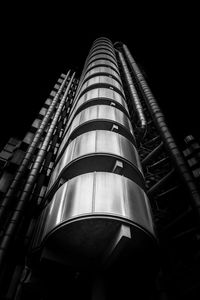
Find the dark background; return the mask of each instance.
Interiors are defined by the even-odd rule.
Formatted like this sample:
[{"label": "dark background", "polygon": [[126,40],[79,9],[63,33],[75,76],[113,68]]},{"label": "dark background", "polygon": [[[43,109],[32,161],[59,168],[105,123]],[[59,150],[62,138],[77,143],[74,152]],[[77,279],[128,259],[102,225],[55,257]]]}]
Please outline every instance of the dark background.
[{"label": "dark background", "polygon": [[145,75],[150,87],[165,115],[167,123],[179,143],[188,134],[193,134],[199,137],[199,110],[198,106],[199,96],[199,66],[198,41],[199,37],[198,28],[197,7],[182,4],[178,6],[162,3],[162,7],[157,4],[148,6],[143,1],[140,6],[133,1],[121,3],[95,2],[80,6],[79,2],[62,5],[57,2],[43,7],[39,5],[19,5],[9,4],[2,8],[1,15],[1,77],[0,148],[4,145],[10,136],[17,136],[22,138],[28,129],[61,73],[71,68],[80,75],[85,60],[93,40],[100,36],[105,36],[114,41],[122,41],[128,46],[132,54]]}]

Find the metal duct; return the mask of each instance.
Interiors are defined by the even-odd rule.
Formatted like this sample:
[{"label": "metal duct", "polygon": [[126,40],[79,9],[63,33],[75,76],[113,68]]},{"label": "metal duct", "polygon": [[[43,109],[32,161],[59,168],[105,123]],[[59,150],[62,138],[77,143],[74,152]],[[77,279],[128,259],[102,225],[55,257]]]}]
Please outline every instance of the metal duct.
[{"label": "metal duct", "polygon": [[131,99],[134,105],[134,108],[138,116],[138,117],[140,124],[140,129],[144,135],[147,125],[146,119],[144,115],[142,106],[137,92],[132,81],[131,76],[124,58],[122,53],[118,51],[119,58],[121,65],[129,91]]},{"label": "metal duct", "polygon": [[128,61],[131,68],[137,81],[139,87],[144,96],[144,98],[154,121],[163,139],[166,148],[169,152],[173,160],[175,165],[181,176],[183,181],[187,187],[190,195],[191,195],[191,204],[195,211],[197,215],[198,222],[200,222],[200,195],[196,186],[193,180],[188,167],[183,156],[175,142],[175,141],[165,122],[164,116],[160,108],[149,87],[145,79],[139,69],[135,61],[126,45],[123,45],[123,49]]},{"label": "metal duct", "polygon": [[41,123],[30,145],[20,166],[19,167],[11,185],[10,186],[3,200],[0,205],[0,222],[2,222],[6,216],[7,210],[9,206],[13,196],[16,191],[16,188],[18,188],[18,185],[22,178],[34,154],[39,142],[41,141],[41,137],[48,124],[53,112],[54,112],[56,105],[63,90],[69,77],[70,72],[69,70],[51,104],[48,109],[48,110]]},{"label": "metal duct", "polygon": [[29,197],[38,174],[43,160],[45,156],[47,148],[56,125],[62,109],[65,102],[66,102],[66,98],[73,80],[75,73],[71,76],[71,77],[70,81],[64,94],[58,107],[55,115],[46,136],[41,147],[28,177],[24,188],[21,196],[18,202],[16,207],[13,212],[10,218],[10,222],[4,233],[4,237],[2,239],[0,246],[0,265],[2,264],[4,256],[8,247],[9,247],[11,241],[15,233],[23,215],[24,210],[28,197]]}]

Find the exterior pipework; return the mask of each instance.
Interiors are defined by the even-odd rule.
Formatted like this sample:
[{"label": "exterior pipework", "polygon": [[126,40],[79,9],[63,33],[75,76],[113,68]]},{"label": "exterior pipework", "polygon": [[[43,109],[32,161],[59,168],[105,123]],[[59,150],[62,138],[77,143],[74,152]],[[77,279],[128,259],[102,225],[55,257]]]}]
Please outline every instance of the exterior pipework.
[{"label": "exterior pipework", "polygon": [[122,70],[125,76],[126,83],[127,83],[131,99],[132,99],[136,113],[137,113],[140,124],[140,129],[143,134],[145,133],[147,125],[146,119],[144,115],[142,106],[137,92],[134,86],[131,76],[124,58],[122,53],[119,50],[118,52],[119,60],[121,64]]},{"label": "exterior pipework", "polygon": [[15,233],[21,219],[28,197],[29,197],[38,174],[42,163],[46,153],[46,150],[51,139],[54,130],[56,125],[62,109],[66,101],[66,98],[74,78],[75,72],[71,77],[70,81],[63,96],[49,129],[37,156],[30,173],[29,175],[21,196],[15,209],[10,219],[10,222],[7,229],[5,231],[4,236],[1,242],[0,247],[0,267],[3,262],[3,259],[6,252]]},{"label": "exterior pipework", "polygon": [[144,77],[140,71],[136,63],[129,50],[125,44],[123,44],[123,49],[126,56],[128,62],[132,70],[137,81],[139,87],[144,96],[144,98],[154,121],[163,139],[166,148],[169,152],[175,164],[175,165],[181,176],[183,181],[187,187],[190,195],[191,195],[191,204],[194,209],[196,213],[198,222],[200,222],[200,195],[196,186],[193,180],[188,167],[183,156],[178,147],[172,135],[167,126],[162,112],[148,85]]},{"label": "exterior pipework", "polygon": [[70,71],[69,70],[53,100],[47,111],[47,112],[42,121],[29,147],[21,164],[20,165],[18,170],[3,200],[0,205],[0,224],[4,219],[5,217],[9,206],[16,189],[26,170],[37,147],[37,146],[41,139],[41,137],[48,124],[53,112],[54,111],[59,98],[61,93],[62,92],[70,73]]},{"label": "exterior pipework", "polygon": [[[35,234],[33,245],[33,252],[39,253],[41,260],[48,258],[48,249],[52,249],[55,261],[61,256],[64,264],[71,264],[75,267],[87,267],[93,262],[101,265],[105,257],[105,253],[111,246],[117,249],[124,238],[128,240],[132,246],[137,248],[141,240],[141,247],[148,250],[147,256],[156,249],[156,241],[150,205],[145,190],[145,185],[141,165],[135,144],[133,129],[131,123],[113,45],[108,39],[100,38],[95,41],[86,61],[84,67],[65,131],[52,172],[45,199],[42,206],[43,210]],[[117,244],[113,244],[117,237]]]}]

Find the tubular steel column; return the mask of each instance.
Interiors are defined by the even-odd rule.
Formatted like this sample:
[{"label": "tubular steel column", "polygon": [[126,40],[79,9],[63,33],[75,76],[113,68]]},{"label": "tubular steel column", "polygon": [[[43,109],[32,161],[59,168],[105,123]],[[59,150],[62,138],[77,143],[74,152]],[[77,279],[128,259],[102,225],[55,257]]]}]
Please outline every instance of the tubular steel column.
[{"label": "tubular steel column", "polygon": [[144,115],[142,106],[138,95],[133,83],[131,76],[124,58],[122,53],[119,50],[118,53],[119,58],[122,68],[123,72],[125,76],[126,81],[130,94],[132,102],[133,100],[133,105],[136,112],[137,113],[140,124],[140,129],[143,135],[144,135],[146,130],[147,124],[146,119]]},{"label": "tubular steel column", "polygon": [[59,117],[67,96],[75,74],[73,74],[68,85],[60,103],[57,110],[46,136],[43,143],[41,148],[38,153],[35,161],[28,177],[24,188],[22,194],[12,215],[10,219],[10,222],[4,233],[4,236],[0,244],[0,267],[3,262],[3,259],[5,254],[16,231],[20,221],[23,214],[24,208],[26,204],[28,197],[29,197],[38,174],[46,153],[46,150],[51,139],[52,134],[55,128],[57,121]]},{"label": "tubular steel column", "polygon": [[21,164],[6,194],[3,200],[0,205],[0,223],[3,221],[5,216],[6,216],[7,210],[14,194],[27,168],[34,154],[38,144],[41,140],[41,137],[44,131],[48,124],[60,96],[62,91],[65,86],[69,76],[70,72],[69,70],[68,72],[60,87],[53,100],[51,104],[36,133],[32,142],[29,147]]},{"label": "tubular steel column", "polygon": [[163,141],[171,156],[175,164],[175,165],[181,176],[183,181],[187,187],[189,192],[191,196],[191,204],[196,213],[198,222],[200,225],[200,195],[198,191],[196,186],[187,166],[183,156],[178,147],[165,122],[164,116],[145,79],[139,69],[127,46],[123,44],[123,50],[130,66],[138,83],[140,89],[144,96],[144,98],[151,114],[158,128],[163,139]]}]

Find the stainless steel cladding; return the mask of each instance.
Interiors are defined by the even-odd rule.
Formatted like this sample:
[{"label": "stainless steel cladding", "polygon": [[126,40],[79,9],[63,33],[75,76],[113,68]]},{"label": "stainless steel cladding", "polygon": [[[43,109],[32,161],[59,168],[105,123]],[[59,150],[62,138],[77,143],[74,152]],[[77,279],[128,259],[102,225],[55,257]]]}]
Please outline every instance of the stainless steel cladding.
[{"label": "stainless steel cladding", "polygon": [[114,57],[109,54],[103,53],[99,54],[93,56],[89,59],[88,64],[89,64],[94,61],[101,59],[104,59],[110,61],[117,66],[116,62]]},{"label": "stainless steel cladding", "polygon": [[125,114],[120,110],[112,106],[104,105],[94,105],[81,110],[78,114],[73,116],[69,121],[65,131],[65,135],[59,149],[58,156],[62,149],[64,144],[66,144],[69,139],[72,140],[77,136],[83,133],[88,131],[100,129],[109,130],[114,130],[123,135],[129,139],[134,142],[134,135],[131,123],[129,119],[126,114]]},{"label": "stainless steel cladding", "polygon": [[84,94],[83,93],[86,89],[88,90],[92,88],[94,86],[106,86],[113,89],[118,91],[121,95],[125,97],[123,89],[120,83],[115,79],[109,76],[98,76],[91,78],[86,81],[82,86],[81,91],[80,89],[80,94]]},{"label": "stainless steel cladding", "polygon": [[[35,241],[35,248],[45,245],[51,248],[57,247],[56,253],[66,253],[66,259],[71,260],[71,263],[77,264],[77,259],[79,264],[88,264],[88,262],[96,258],[102,257],[105,253],[121,224],[126,224],[130,227],[130,231],[133,236],[135,231],[140,231],[140,235],[141,241],[146,238],[153,239],[154,229],[149,202],[145,193],[140,187],[131,180],[125,177],[115,174],[103,172],[93,172],[84,174],[74,178],[65,183],[55,194],[52,200],[46,207],[44,211],[38,228],[38,232]],[[135,246],[139,244],[136,239]]]},{"label": "stainless steel cladding", "polygon": [[92,77],[99,74],[104,74],[105,76],[105,74],[110,76],[114,78],[120,82],[121,84],[121,80],[119,74],[114,70],[108,67],[101,67],[98,66],[88,71],[85,76],[84,80],[86,80],[90,77]]},{"label": "stainless steel cladding", "polygon": [[108,60],[103,59],[100,59],[96,60],[90,63],[90,65],[89,63],[87,67],[87,71],[97,66],[107,66],[119,73],[117,66],[112,62]]},{"label": "stainless steel cladding", "polygon": [[112,58],[114,63],[115,63],[115,54],[111,52],[107,49],[100,49],[98,50],[99,49],[95,50],[91,53],[89,57],[91,58],[88,60],[91,60],[97,56],[98,55],[106,55],[110,56],[111,60]]},{"label": "stainless steel cladding", "polygon": [[112,105],[121,110],[129,116],[128,107],[124,98],[117,92],[111,89],[103,87],[99,87],[90,90],[84,93],[74,104],[72,108],[72,112],[70,118],[71,119],[74,114],[79,112],[82,109],[86,107],[91,105],[102,104]]},{"label": "stainless steel cladding", "polygon": [[58,188],[61,177],[65,181],[68,179],[83,173],[94,171],[102,171],[113,172],[116,160],[123,162],[124,166],[122,171],[123,175],[130,178],[144,188],[144,184],[141,166],[138,154],[136,148],[130,141],[120,134],[111,131],[101,130],[97,130],[84,133],[76,138],[67,146],[52,173],[48,187],[48,191],[53,185]]},{"label": "stainless steel cladding", "polygon": [[98,46],[94,48],[90,51],[89,56],[94,54],[96,53],[100,54],[98,53],[104,53],[106,50],[107,55],[108,54],[114,55],[112,56],[115,57],[115,53],[111,47],[107,46]]},{"label": "stainless steel cladding", "polygon": [[39,221],[32,250],[41,250],[41,257],[45,257],[46,250],[50,249],[53,256],[67,264],[71,264],[78,267],[83,265],[87,266],[95,260],[101,261],[110,245],[117,238],[114,249],[124,236],[130,240],[129,246],[141,249],[146,253],[150,253],[156,244],[150,205],[145,192],[145,184],[139,157],[136,147],[133,130],[117,61],[112,43],[106,38],[99,38],[94,43],[86,61],[77,92],[75,96],[63,139],[57,154],[56,159],[47,190],[45,207]]}]

